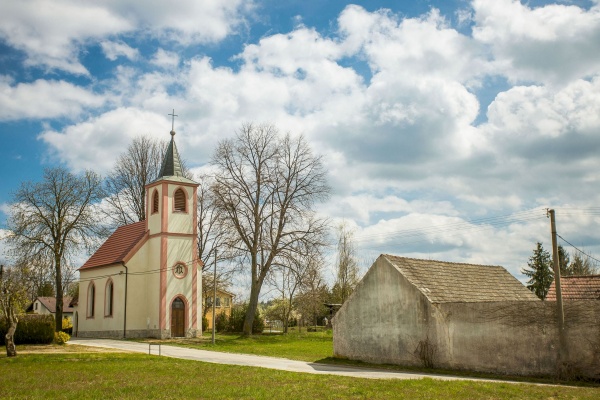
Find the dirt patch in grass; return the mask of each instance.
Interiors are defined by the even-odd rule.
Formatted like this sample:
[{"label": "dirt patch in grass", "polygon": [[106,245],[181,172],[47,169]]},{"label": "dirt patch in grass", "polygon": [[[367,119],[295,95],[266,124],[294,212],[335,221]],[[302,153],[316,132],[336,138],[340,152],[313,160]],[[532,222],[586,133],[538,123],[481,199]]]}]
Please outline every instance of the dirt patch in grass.
[{"label": "dirt patch in grass", "polygon": [[[80,353],[122,353],[127,351],[115,349],[76,345],[66,345],[48,344],[46,345],[17,345],[17,355],[36,354],[57,354]],[[0,358],[6,357],[5,351],[0,354]],[[2,349],[5,350],[4,346]]]}]

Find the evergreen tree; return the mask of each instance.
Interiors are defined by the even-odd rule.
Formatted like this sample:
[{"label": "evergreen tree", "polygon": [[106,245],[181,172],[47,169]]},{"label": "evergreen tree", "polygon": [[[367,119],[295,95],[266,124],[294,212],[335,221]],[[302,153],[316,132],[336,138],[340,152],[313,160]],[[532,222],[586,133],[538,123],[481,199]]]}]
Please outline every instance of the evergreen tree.
[{"label": "evergreen tree", "polygon": [[585,255],[582,256],[579,252],[574,252],[573,257],[573,261],[569,269],[569,275],[592,275],[597,273],[598,269],[594,262],[589,256]]},{"label": "evergreen tree", "polygon": [[543,248],[542,243],[538,242],[532,256],[529,258],[528,265],[529,269],[523,269],[521,272],[531,279],[527,282],[527,287],[541,299],[545,299],[552,282],[554,275],[551,264],[552,263],[552,259],[548,251]]},{"label": "evergreen tree", "polygon": [[561,276],[565,276],[572,275],[570,261],[570,257],[567,251],[560,245],[558,245],[558,252],[559,264],[561,275]]}]

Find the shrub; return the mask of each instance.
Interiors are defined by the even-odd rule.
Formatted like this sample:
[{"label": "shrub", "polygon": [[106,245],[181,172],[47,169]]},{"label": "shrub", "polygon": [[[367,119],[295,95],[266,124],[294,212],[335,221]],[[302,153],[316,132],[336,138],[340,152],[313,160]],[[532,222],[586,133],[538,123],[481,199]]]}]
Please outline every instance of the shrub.
[{"label": "shrub", "polygon": [[[229,332],[243,332],[243,324],[248,306],[245,302],[244,304],[234,305],[231,310],[231,314],[229,319],[229,323],[226,330]],[[262,333],[264,329],[264,319],[258,310],[257,311],[254,319],[252,333]]]},{"label": "shrub", "polygon": [[221,313],[215,316],[215,322],[216,332],[222,332],[226,331],[229,322],[228,320],[228,316],[223,312],[221,312]]},{"label": "shrub", "polygon": [[207,331],[208,329],[208,320],[206,316],[203,316],[202,319],[202,331]]},{"label": "shrub", "polygon": [[54,336],[54,340],[56,344],[63,345],[70,340],[70,336],[66,333],[61,331],[62,332],[55,332]]},{"label": "shrub", "polygon": [[[14,338],[16,344],[50,344],[54,339],[55,320],[52,315],[46,315],[29,314],[20,316]],[[0,322],[0,345],[5,345],[5,336],[8,329],[6,322],[3,318]]]},{"label": "shrub", "polygon": [[73,326],[72,321],[70,317],[64,317],[62,323],[62,332],[63,332],[69,335],[72,335]]}]

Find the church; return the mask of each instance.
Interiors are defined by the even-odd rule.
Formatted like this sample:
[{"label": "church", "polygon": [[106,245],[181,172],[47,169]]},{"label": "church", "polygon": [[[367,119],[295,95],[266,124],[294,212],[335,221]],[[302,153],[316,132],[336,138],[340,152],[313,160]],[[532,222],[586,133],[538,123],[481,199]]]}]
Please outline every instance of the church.
[{"label": "church", "polygon": [[119,227],[87,261],[80,269],[79,297],[74,314],[74,335],[81,337],[107,337],[118,338],[149,337],[158,338],[181,337],[195,337],[201,333],[201,316],[202,299],[200,263],[197,259],[197,183],[185,177],[175,142],[175,131],[171,130],[171,140],[165,153],[158,178],[146,186],[146,220]]}]

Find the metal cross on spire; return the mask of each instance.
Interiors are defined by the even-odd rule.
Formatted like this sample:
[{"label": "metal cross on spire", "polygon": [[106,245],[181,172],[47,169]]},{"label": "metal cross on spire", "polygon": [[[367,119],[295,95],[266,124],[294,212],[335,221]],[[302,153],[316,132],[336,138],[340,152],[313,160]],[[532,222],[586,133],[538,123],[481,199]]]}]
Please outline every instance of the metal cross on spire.
[{"label": "metal cross on spire", "polygon": [[174,108],[171,114],[167,114],[171,116],[172,116],[172,132],[174,132],[174,118],[179,115],[174,114]]}]

